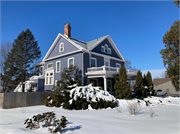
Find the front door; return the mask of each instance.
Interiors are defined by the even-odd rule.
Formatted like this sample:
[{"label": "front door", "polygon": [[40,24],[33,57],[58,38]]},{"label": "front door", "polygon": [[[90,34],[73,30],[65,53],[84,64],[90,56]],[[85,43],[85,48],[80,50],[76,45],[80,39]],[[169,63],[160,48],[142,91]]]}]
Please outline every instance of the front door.
[{"label": "front door", "polygon": [[111,93],[112,89],[112,83],[111,79],[108,79],[107,82],[107,91],[110,91]]}]

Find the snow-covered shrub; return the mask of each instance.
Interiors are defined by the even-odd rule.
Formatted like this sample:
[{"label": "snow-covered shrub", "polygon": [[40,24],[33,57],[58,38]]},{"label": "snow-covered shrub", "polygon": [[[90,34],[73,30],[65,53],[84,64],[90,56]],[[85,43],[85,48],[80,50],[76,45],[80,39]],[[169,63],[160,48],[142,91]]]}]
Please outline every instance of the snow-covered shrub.
[{"label": "snow-covered shrub", "polygon": [[52,101],[52,97],[51,96],[47,96],[45,100],[45,106],[47,106],[51,107],[52,106],[51,99]]},{"label": "snow-covered shrub", "polygon": [[69,102],[65,103],[64,102],[63,108],[70,109],[70,110],[75,109],[75,110],[88,109],[89,104],[93,109],[109,108],[107,107],[109,107],[113,108],[117,106],[117,103],[115,97],[109,94],[109,92],[101,90],[99,87],[94,87],[90,84],[87,86],[77,86],[69,91],[70,93],[70,98]]},{"label": "snow-covered shrub", "polygon": [[39,122],[40,124],[40,122],[45,123],[41,125],[46,125],[51,133],[57,133],[58,131],[62,132],[62,128],[65,128],[66,127],[66,123],[67,123],[66,117],[62,116],[61,120],[57,119],[56,120],[55,113],[53,112],[46,112],[46,113],[35,115],[32,116],[34,117],[28,117],[30,118],[26,119],[24,124],[28,125],[25,127],[31,129],[36,129],[40,128]]},{"label": "snow-covered shrub", "polygon": [[43,122],[44,120],[44,116],[40,114],[36,115],[33,115],[35,116],[29,117],[29,118],[25,120],[24,124],[27,124],[26,128],[33,129],[37,129],[41,126],[39,126],[39,122]]},{"label": "snow-covered shrub", "polygon": [[61,120],[57,119],[54,119],[53,122],[53,126],[49,127],[49,129],[50,133],[55,134],[53,133],[57,133],[59,130],[61,134],[62,132],[62,128],[65,128],[66,127],[66,123],[67,123],[66,117],[62,116]]},{"label": "snow-covered shrub", "polygon": [[128,110],[131,115],[135,115],[139,113],[141,109],[141,107],[138,103],[134,102],[136,103],[129,103],[127,107]]},{"label": "snow-covered shrub", "polygon": [[47,96],[45,100],[45,106],[54,107],[52,106],[58,107],[62,106],[62,103],[67,103],[69,101],[70,97],[69,96],[69,92],[67,91],[62,91],[62,93],[61,94],[51,95],[52,96]]},{"label": "snow-covered shrub", "polygon": [[77,84],[74,84],[74,85],[67,87],[69,88],[73,88],[70,90],[65,90],[60,94],[62,95],[56,95],[49,97],[46,98],[46,106],[54,106],[56,107],[63,106],[63,108],[71,110],[75,109],[76,110],[82,110],[88,109],[89,104],[93,109],[109,108],[107,107],[109,107],[113,108],[117,106],[116,98],[110,94],[109,93],[109,92],[101,90],[100,87],[94,87],[90,84],[86,86],[77,86]]},{"label": "snow-covered shrub", "polygon": [[47,113],[43,113],[43,115],[46,127],[47,126],[51,126],[52,121],[55,117],[55,113],[53,112],[45,112]]}]

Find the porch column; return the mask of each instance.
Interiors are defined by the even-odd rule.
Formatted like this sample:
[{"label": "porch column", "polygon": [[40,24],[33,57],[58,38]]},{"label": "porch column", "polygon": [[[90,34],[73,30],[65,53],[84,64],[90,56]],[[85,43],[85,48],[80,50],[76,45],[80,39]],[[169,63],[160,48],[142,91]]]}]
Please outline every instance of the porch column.
[{"label": "porch column", "polygon": [[107,80],[106,76],[102,77],[104,78],[104,91],[107,91]]}]

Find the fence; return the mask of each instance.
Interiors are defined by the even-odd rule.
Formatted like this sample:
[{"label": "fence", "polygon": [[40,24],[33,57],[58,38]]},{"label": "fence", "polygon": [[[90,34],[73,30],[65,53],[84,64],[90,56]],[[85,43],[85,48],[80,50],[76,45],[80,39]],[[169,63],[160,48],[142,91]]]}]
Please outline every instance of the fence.
[{"label": "fence", "polygon": [[47,92],[19,92],[15,93],[16,92],[12,93],[0,93],[0,109],[4,109],[15,108],[20,107],[29,106],[44,105],[45,103],[45,99],[48,94]]}]

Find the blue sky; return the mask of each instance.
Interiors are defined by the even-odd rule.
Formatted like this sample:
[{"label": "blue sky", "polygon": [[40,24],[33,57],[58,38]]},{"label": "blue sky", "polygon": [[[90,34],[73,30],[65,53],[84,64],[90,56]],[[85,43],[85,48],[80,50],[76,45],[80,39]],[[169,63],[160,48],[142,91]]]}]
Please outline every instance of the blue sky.
[{"label": "blue sky", "polygon": [[106,35],[110,35],[116,45],[125,59],[131,61],[132,65],[141,70],[157,70],[153,77],[160,77],[160,75],[164,70],[163,61],[159,52],[164,46],[162,41],[164,35],[173,23],[175,21],[179,19],[179,9],[173,3],[173,1],[148,1],[129,1],[125,2],[123,1],[109,2],[105,1],[99,2],[85,2],[81,1],[77,2],[53,1],[54,2],[42,1],[39,2],[35,1],[18,1],[14,2],[6,1],[1,1],[1,42],[5,41],[9,41],[13,42],[22,31],[28,28],[31,30],[39,44],[42,54],[41,61],[58,34],[59,33],[64,33],[64,26],[66,22],[70,22],[72,27],[71,37],[87,42]]}]

